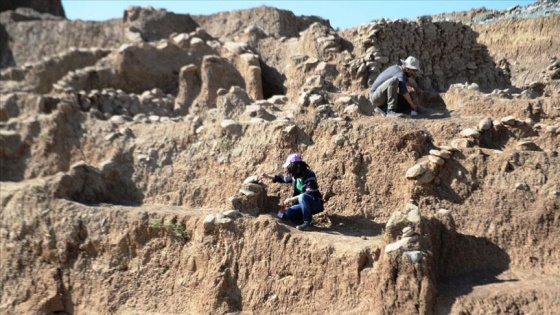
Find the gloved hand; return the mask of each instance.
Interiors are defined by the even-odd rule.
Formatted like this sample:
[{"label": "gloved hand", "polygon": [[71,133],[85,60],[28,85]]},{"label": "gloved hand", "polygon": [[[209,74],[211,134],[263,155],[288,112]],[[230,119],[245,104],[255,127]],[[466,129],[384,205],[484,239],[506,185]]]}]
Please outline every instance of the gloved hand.
[{"label": "gloved hand", "polygon": [[415,111],[413,109],[410,113],[411,116],[416,116],[419,114]]}]

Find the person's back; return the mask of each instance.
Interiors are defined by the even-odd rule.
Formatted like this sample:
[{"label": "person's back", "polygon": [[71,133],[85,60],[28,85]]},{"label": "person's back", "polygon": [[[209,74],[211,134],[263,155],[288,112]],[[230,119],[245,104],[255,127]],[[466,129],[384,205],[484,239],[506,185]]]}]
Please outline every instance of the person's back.
[{"label": "person's back", "polygon": [[[375,112],[383,116],[396,117],[403,117],[401,111],[410,109],[410,115],[416,115],[417,106],[409,95],[407,84],[417,91],[422,91],[415,85],[408,82],[408,77],[414,76],[419,69],[419,61],[414,57],[410,56],[405,60],[401,60],[402,65],[393,65],[384,70],[376,79],[372,85],[369,92],[370,100],[374,108]],[[399,103],[406,105],[406,109],[399,109]],[[386,106],[386,112],[382,109]],[[403,102],[398,102],[400,98]]]},{"label": "person's back", "polygon": [[399,81],[399,88],[406,88],[406,83],[407,79],[404,70],[398,65],[393,65],[384,70],[376,79],[372,85],[370,89],[370,93],[372,93],[382,84],[389,79],[393,78],[397,78]]}]

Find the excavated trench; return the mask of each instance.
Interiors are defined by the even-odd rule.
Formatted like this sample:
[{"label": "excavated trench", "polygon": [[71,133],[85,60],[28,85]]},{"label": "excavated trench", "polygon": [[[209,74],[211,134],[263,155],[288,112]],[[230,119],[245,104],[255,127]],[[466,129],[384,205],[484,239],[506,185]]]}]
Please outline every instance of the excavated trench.
[{"label": "excavated trench", "polygon": [[[439,58],[436,51],[420,55],[428,74],[420,81],[428,87],[447,87],[463,79],[480,84],[482,90],[507,83],[485,49],[476,43],[473,30],[457,23],[375,23],[355,29],[357,39],[347,40],[357,57],[336,63],[340,40],[329,28],[314,24],[298,38],[289,38],[263,49],[264,59],[227,53],[229,58],[215,57],[219,45],[201,29],[190,33],[207,41],[131,45],[99,57],[105,63],[124,67],[119,76],[103,67],[78,69],[55,79],[50,96],[24,92],[10,94],[1,109],[0,149],[0,245],[6,255],[0,258],[0,312],[45,314],[116,313],[236,313],[392,314],[525,313],[552,313],[559,308],[557,228],[560,221],[558,135],[558,97],[539,94],[532,100],[506,92],[486,94],[470,85],[450,87],[446,93],[427,93],[420,97],[425,110],[415,119],[391,119],[364,114],[360,107],[369,105],[362,95],[332,88],[347,75],[349,91],[375,76],[387,59],[399,59],[391,51],[417,49],[383,41],[405,29],[422,31],[416,41],[436,47],[440,41],[460,35],[447,46],[450,58]],[[314,217],[315,227],[306,233],[296,230],[292,222],[278,220],[274,212],[288,193],[290,187],[259,181],[253,175],[279,172],[287,152],[300,152],[317,175],[326,200],[326,211]],[[287,59],[295,48],[322,58],[291,58],[283,69],[281,60],[270,59],[274,52]],[[256,61],[260,64],[261,91],[266,101],[257,106],[250,99],[258,89]],[[1,74],[9,89],[23,72],[15,68]],[[150,67],[150,58],[170,57],[168,68]],[[156,86],[134,74],[149,69]],[[449,70],[459,63],[467,63],[455,76]],[[93,86],[91,73],[104,76]],[[186,59],[182,44],[194,53]],[[176,95],[165,94],[178,86],[179,90]],[[135,58],[141,58],[141,66],[134,67]],[[166,14],[149,11],[159,19]],[[52,64],[46,61],[30,68]],[[229,49],[246,49],[230,44]]]}]

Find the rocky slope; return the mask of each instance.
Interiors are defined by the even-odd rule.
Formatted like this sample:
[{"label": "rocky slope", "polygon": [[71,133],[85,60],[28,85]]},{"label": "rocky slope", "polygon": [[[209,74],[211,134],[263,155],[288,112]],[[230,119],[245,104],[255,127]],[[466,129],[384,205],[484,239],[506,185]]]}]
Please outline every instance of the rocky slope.
[{"label": "rocky slope", "polygon": [[[474,26],[424,17],[416,21],[378,21],[338,33],[319,17],[296,17],[290,12],[266,7],[207,16],[182,15],[150,8],[130,7],[120,20],[93,23],[58,20],[43,16],[22,21],[11,10],[0,14],[0,26],[15,40],[2,43],[0,117],[0,250],[0,312],[11,314],[158,314],[162,313],[199,314],[398,314],[556,314],[560,309],[559,254],[560,192],[558,145],[560,113],[559,80],[560,64],[542,53],[555,53],[546,41],[558,26],[558,15]],[[275,219],[279,201],[289,193],[287,187],[257,180],[255,174],[279,172],[287,154],[298,151],[315,170],[327,202],[325,211],[314,217],[317,226],[307,233],[296,230],[293,223]],[[410,54],[418,56],[425,71],[416,81],[429,92],[416,96],[423,107],[419,118],[393,119],[373,116],[366,95],[367,86],[383,69]],[[30,50],[28,38],[44,42],[42,53]],[[403,32],[415,34],[407,44],[392,40]],[[533,66],[529,75],[516,66]]]}]

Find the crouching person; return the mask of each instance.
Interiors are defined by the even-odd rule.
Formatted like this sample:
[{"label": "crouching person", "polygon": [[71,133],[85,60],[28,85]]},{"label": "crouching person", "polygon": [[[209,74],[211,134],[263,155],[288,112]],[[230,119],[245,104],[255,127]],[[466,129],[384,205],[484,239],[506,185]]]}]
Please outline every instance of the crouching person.
[{"label": "crouching person", "polygon": [[292,197],[285,199],[283,205],[287,207],[284,214],[283,218],[294,220],[303,220],[302,224],[295,226],[299,230],[305,230],[312,226],[312,215],[322,212],[324,209],[324,203],[322,194],[320,193],[315,173],[310,168],[302,159],[300,154],[295,153],[289,155],[283,166],[288,172],[284,175],[274,175],[262,174],[261,177],[271,179],[273,183],[291,183],[293,188]]}]

